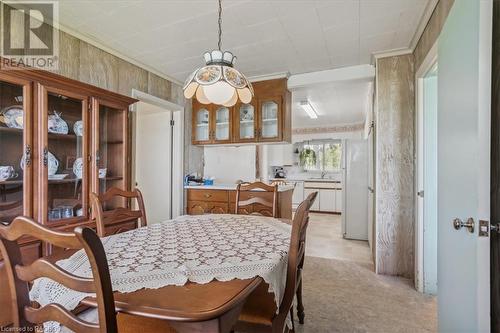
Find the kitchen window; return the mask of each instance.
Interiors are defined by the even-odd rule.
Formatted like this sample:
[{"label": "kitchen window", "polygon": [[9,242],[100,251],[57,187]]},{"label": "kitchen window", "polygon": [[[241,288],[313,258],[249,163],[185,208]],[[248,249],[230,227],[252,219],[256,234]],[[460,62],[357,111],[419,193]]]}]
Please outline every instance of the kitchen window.
[{"label": "kitchen window", "polygon": [[342,152],[342,144],[340,140],[330,140],[326,141],[320,141],[303,143],[302,149],[299,156],[301,166],[307,171],[335,172],[341,170]]}]

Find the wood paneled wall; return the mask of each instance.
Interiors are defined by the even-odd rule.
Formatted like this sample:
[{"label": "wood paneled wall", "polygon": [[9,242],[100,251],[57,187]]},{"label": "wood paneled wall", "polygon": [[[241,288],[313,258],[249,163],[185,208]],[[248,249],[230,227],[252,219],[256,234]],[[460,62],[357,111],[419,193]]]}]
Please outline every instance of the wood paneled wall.
[{"label": "wood paneled wall", "polygon": [[417,44],[413,53],[415,60],[414,58],[415,69],[418,70],[428,53],[436,41],[443,27],[444,23],[453,4],[455,0],[439,0]]},{"label": "wood paneled wall", "polygon": [[377,174],[376,187],[376,219],[377,223],[376,234],[376,272],[383,274],[396,275],[413,278],[414,272],[414,141],[415,100],[414,95],[414,63],[412,54],[377,59],[376,70],[377,79],[376,88],[377,105],[376,116]]},{"label": "wood paneled wall", "polygon": [[377,74],[376,93],[377,104],[376,113],[376,148],[377,152],[376,161],[377,165],[376,184],[376,208],[375,259],[376,271],[381,274],[398,275],[414,279],[414,242],[415,232],[414,209],[415,191],[414,176],[415,170],[414,163],[415,145],[414,141],[415,125],[415,73],[437,40],[454,0],[439,0],[421,36],[413,53],[405,55],[377,59],[376,68]]}]

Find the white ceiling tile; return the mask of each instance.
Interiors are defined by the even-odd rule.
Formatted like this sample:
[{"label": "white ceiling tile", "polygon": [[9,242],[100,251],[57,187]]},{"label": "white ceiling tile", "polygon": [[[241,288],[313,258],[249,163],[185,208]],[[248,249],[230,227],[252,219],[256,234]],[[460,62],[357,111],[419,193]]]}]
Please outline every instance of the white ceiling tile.
[{"label": "white ceiling tile", "polygon": [[324,1],[317,5],[317,12],[321,23],[324,29],[326,29],[347,24],[358,23],[359,19],[359,1],[349,0],[342,0],[338,1]]},{"label": "white ceiling tile", "polygon": [[[226,0],[223,3],[223,48],[233,51],[237,57],[236,66],[246,75],[262,75],[284,71],[295,73],[368,63],[372,53],[409,45],[428,0]],[[202,53],[217,47],[217,1],[213,0],[59,0],[61,24],[123,54],[182,81],[195,67],[203,65]]]}]

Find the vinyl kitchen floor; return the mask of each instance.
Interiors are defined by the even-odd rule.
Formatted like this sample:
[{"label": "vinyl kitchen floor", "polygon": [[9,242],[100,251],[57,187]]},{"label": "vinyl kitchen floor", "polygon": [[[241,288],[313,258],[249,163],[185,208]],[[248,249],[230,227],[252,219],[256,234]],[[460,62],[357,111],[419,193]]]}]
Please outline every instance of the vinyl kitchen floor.
[{"label": "vinyl kitchen floor", "polygon": [[347,240],[342,237],[341,226],[341,215],[311,213],[309,225],[307,231],[306,255],[316,257],[331,259],[349,260],[368,264],[372,266],[371,252],[367,241]]},{"label": "vinyl kitchen floor", "polygon": [[304,290],[305,324],[301,325],[295,320],[295,333],[363,332],[385,333],[398,332],[437,332],[437,311],[436,298],[419,293],[412,287],[412,281],[401,278],[374,274],[368,242],[346,240],[341,237],[340,216],[321,214],[311,214],[307,237],[306,258],[303,279]]}]

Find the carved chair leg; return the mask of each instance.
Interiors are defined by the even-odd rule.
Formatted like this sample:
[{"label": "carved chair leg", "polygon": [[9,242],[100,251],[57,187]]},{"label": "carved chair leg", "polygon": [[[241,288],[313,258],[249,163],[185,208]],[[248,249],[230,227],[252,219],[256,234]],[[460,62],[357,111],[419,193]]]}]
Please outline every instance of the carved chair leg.
[{"label": "carved chair leg", "polygon": [[305,315],[304,312],[304,308],[302,298],[302,280],[300,280],[297,290],[296,294],[297,298],[297,314],[299,321],[300,324],[304,324],[304,319]]}]

